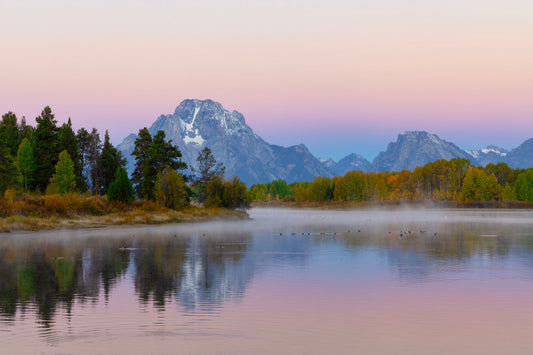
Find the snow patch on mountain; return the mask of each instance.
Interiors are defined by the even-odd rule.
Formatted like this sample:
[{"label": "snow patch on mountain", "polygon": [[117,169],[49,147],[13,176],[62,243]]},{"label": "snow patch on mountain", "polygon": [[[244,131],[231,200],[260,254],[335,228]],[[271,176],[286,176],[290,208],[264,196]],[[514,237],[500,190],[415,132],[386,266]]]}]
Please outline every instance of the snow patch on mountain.
[{"label": "snow patch on mountain", "polygon": [[480,149],[482,150],[480,151],[485,154],[491,153],[491,152],[501,156],[506,156],[507,154],[508,153],[501,148],[492,146],[488,146],[490,147]]},{"label": "snow patch on mountain", "polygon": [[[164,131],[167,139],[177,146],[183,155],[182,159],[190,166],[196,166],[196,159],[201,149],[208,146],[217,160],[226,166],[226,176],[230,177],[236,175],[247,184],[270,182],[276,179],[282,179],[288,182],[301,181],[310,181],[317,176],[331,176],[330,172],[310,153],[306,146],[302,144],[288,148],[270,145],[262,139],[246,124],[244,116],[239,112],[226,110],[220,103],[210,100],[187,99],[181,102],[172,114],[160,116],[148,130],[153,135],[160,130]],[[136,135],[131,135],[118,146],[128,160],[128,171],[132,174],[134,166],[134,160],[131,156],[134,146]]]},{"label": "snow patch on mountain", "polygon": [[428,134],[428,137],[431,142],[437,145],[442,145],[443,142],[435,135],[433,134]]},{"label": "snow patch on mountain", "polygon": [[480,150],[464,150],[469,154],[473,157],[473,158],[478,159],[480,154]]},{"label": "snow patch on mountain", "polygon": [[184,137],[183,140],[185,144],[191,144],[202,145],[205,141],[205,140],[199,133],[197,128],[195,131],[194,137],[193,135],[192,138],[190,134]]}]

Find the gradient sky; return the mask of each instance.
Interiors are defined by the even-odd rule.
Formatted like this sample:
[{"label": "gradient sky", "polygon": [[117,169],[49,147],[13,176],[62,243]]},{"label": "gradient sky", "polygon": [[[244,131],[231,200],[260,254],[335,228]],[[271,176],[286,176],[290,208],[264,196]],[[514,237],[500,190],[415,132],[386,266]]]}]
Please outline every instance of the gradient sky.
[{"label": "gradient sky", "polygon": [[79,1],[0,0],[0,113],[13,111],[33,124],[44,106],[50,105],[60,123],[71,117],[75,127],[109,129],[112,140],[116,145],[128,134],[150,124],[161,114],[170,113],[185,98],[214,99],[227,109],[240,111],[254,130],[268,142],[283,145],[306,144],[316,156],[339,158],[353,152],[372,158],[404,130],[427,130],[466,149],[480,148],[490,144],[512,149],[533,135],[533,2],[529,0],[364,0],[271,0],[267,2],[246,0],[192,1],[153,0]]}]

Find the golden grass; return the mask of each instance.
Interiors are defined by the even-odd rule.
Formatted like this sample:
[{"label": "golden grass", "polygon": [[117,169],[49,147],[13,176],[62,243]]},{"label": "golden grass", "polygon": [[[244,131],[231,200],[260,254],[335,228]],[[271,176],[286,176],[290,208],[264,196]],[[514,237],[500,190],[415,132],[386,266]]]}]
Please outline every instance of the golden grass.
[{"label": "golden grass", "polygon": [[72,194],[68,195],[33,196],[29,195],[17,196],[0,199],[0,232],[7,232],[21,230],[26,230],[30,231],[63,228],[85,228],[116,225],[155,224],[186,222],[196,222],[217,219],[248,219],[246,212],[229,210],[220,208],[205,208],[189,206],[179,210],[171,210],[150,201],[139,200],[129,205],[117,202],[108,202],[103,196],[87,196]]}]

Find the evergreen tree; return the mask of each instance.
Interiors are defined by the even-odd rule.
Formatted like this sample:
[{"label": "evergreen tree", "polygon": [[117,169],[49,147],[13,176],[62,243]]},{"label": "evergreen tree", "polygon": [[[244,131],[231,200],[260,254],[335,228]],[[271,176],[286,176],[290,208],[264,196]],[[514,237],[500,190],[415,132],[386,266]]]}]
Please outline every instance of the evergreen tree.
[{"label": "evergreen tree", "polygon": [[71,119],[69,118],[67,123],[64,123],[58,130],[58,150],[61,151],[66,150],[68,153],[74,165],[74,170],[76,177],[76,185],[80,190],[84,190],[85,186],[84,181],[79,177],[82,177],[82,172],[83,166],[80,161],[78,142],[76,135],[72,127]]},{"label": "evergreen tree", "polygon": [[28,139],[31,141],[33,133],[33,127],[27,124],[26,121],[25,117],[23,116],[21,120],[20,127],[21,139],[27,138]]},{"label": "evergreen tree", "polygon": [[17,118],[15,114],[10,111],[2,116],[2,120],[0,123],[0,144],[3,150],[7,151],[12,157],[16,156],[18,147],[20,143],[21,139],[21,135],[20,128],[17,122]]},{"label": "evergreen tree", "polygon": [[88,153],[89,149],[90,135],[88,131],[84,128],[80,128],[77,132],[76,137],[78,149],[78,161],[79,171],[76,172],[76,181],[79,191],[86,191],[88,187],[87,184],[87,179],[88,173],[86,172],[86,168],[88,161]]},{"label": "evergreen tree", "polygon": [[49,106],[46,106],[43,110],[40,116],[36,117],[37,126],[33,132],[34,154],[36,161],[36,168],[32,186],[44,192],[53,173],[56,164],[58,160],[58,149],[57,140],[58,128],[56,125],[56,121]]},{"label": "evergreen tree", "polygon": [[198,187],[198,194],[199,192],[198,200],[203,203],[207,198],[207,188],[208,182],[214,179],[223,177],[225,170],[225,168],[221,162],[217,163],[215,158],[211,151],[208,147],[204,147],[199,153],[197,159],[197,169],[195,169],[196,177],[196,183]]},{"label": "evergreen tree", "polygon": [[131,203],[134,199],[134,193],[133,188],[131,182],[128,177],[126,170],[119,166],[116,171],[114,180],[110,184],[107,192],[107,196],[109,201],[120,201],[126,203]]},{"label": "evergreen tree", "polygon": [[101,164],[100,163],[102,180],[101,193],[106,194],[110,185],[112,181],[114,181],[116,172],[119,167],[125,167],[126,163],[125,159],[122,157],[122,153],[111,144],[108,131],[106,130],[104,139],[104,143],[102,147],[100,158]]},{"label": "evergreen tree", "polygon": [[101,188],[102,184],[101,177],[101,161],[100,159],[102,146],[99,134],[96,128],[93,128],[89,136],[87,155],[86,156],[87,160],[87,164],[89,172],[89,180],[91,187],[91,192],[94,194],[101,194]]},{"label": "evergreen tree", "polygon": [[17,182],[17,170],[14,158],[11,156],[10,152],[5,150],[4,148],[4,152],[0,151],[0,195],[4,196],[3,195],[5,191],[9,188],[16,186]]},{"label": "evergreen tree", "polygon": [[151,162],[155,169],[158,173],[167,167],[169,167],[175,170],[182,170],[187,168],[186,163],[182,162],[181,159],[182,155],[178,148],[172,144],[172,140],[165,141],[165,135],[164,131],[160,130],[153,136],[150,155],[151,155]]},{"label": "evergreen tree", "polygon": [[176,146],[172,145],[171,140],[165,142],[165,133],[159,130],[153,138],[146,127],[139,131],[139,137],[135,141],[135,147],[132,154],[135,158],[135,169],[132,175],[132,180],[134,184],[137,195],[142,198],[154,200],[154,188],[157,174],[162,172],[167,166],[174,170],[181,170],[186,169],[187,165],[181,161],[181,153]]},{"label": "evergreen tree", "polygon": [[33,150],[31,142],[26,138],[24,138],[19,146],[17,154],[16,163],[18,170],[19,176],[21,180],[21,184],[26,192],[32,179],[32,175],[35,170],[35,162],[33,154]]},{"label": "evergreen tree", "polygon": [[63,194],[66,194],[74,191],[75,187],[75,180],[74,165],[67,151],[63,150],[59,155],[59,160],[55,167],[55,172],[50,181],[51,184],[57,188],[57,191]]},{"label": "evergreen tree", "polygon": [[150,154],[152,142],[152,137],[147,128],[145,127],[139,131],[138,137],[135,141],[135,148],[131,155],[135,157],[135,168],[132,177],[132,182],[134,185],[135,191],[138,197],[143,198],[149,198],[151,193],[151,189],[149,180],[153,177],[157,175],[152,167],[151,163]]}]

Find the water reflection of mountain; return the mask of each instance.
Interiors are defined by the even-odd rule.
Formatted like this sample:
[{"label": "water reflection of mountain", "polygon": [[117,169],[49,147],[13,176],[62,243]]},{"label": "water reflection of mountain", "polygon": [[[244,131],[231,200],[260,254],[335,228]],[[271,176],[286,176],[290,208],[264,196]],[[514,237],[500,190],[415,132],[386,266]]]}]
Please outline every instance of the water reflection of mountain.
[{"label": "water reflection of mountain", "polygon": [[312,240],[299,240],[284,238],[273,239],[262,235],[253,238],[248,234],[234,234],[230,237],[225,237],[218,239],[192,240],[183,269],[183,274],[179,290],[176,294],[176,300],[188,312],[200,312],[211,311],[219,307],[225,300],[242,298],[248,285],[254,277],[264,269],[274,265],[281,266],[287,263],[292,265],[305,263],[307,251],[311,249]]},{"label": "water reflection of mountain", "polygon": [[14,317],[17,311],[25,314],[27,308],[37,309],[37,318],[47,327],[60,306],[69,314],[75,302],[82,304],[98,302],[102,293],[106,301],[115,286],[120,283],[133,281],[135,292],[140,303],[152,303],[155,307],[164,308],[167,301],[174,299],[188,312],[217,309],[225,300],[242,298],[248,285],[256,274],[267,266],[288,264],[305,264],[306,250],[311,250],[312,240],[302,241],[287,239],[253,238],[251,232],[243,231],[237,232],[228,233],[223,232],[200,236],[195,235],[181,236],[168,235],[153,237],[102,238],[35,240],[17,241],[5,240],[0,243],[0,311],[4,319]]},{"label": "water reflection of mountain", "polygon": [[187,309],[191,310],[199,307],[214,307],[226,299],[234,297],[240,297],[244,292],[246,285],[252,278],[254,271],[253,267],[244,267],[242,260],[245,256],[251,236],[245,232],[228,236],[215,237],[173,238],[155,243],[153,240],[140,241],[133,252],[133,260],[135,268],[135,288],[142,302],[153,300],[156,306],[163,307],[169,298],[174,297]]},{"label": "water reflection of mountain", "polygon": [[[321,226],[316,224],[291,233],[274,232],[274,228],[260,229],[246,228],[205,232],[184,232],[178,236],[167,232],[154,235],[105,236],[77,238],[27,239],[4,238],[0,242],[0,314],[3,319],[15,319],[16,313],[37,312],[38,320],[48,327],[60,306],[68,315],[75,304],[97,303],[102,297],[106,301],[114,289],[125,283],[133,283],[135,296],[141,304],[151,304],[163,310],[168,302],[175,302],[188,313],[200,313],[216,311],[225,301],[242,299],[253,279],[266,270],[300,267],[305,268],[313,255],[334,245],[335,252],[353,256],[370,250],[377,255],[385,258],[392,273],[397,274],[401,282],[426,282],[450,272],[449,264],[458,267],[465,265],[512,261],[524,263],[526,268],[533,269],[529,225],[517,226],[510,224],[497,226],[448,224],[432,225],[435,229],[423,234],[412,233],[399,238],[397,226],[380,225],[371,229],[361,224],[361,230],[340,226]],[[325,229],[335,232],[328,235],[321,234]]]}]

